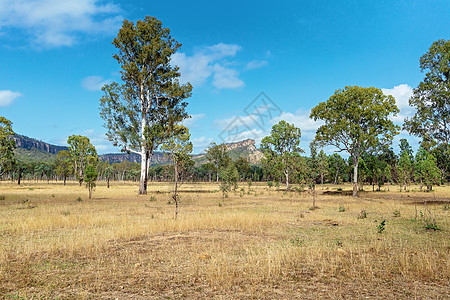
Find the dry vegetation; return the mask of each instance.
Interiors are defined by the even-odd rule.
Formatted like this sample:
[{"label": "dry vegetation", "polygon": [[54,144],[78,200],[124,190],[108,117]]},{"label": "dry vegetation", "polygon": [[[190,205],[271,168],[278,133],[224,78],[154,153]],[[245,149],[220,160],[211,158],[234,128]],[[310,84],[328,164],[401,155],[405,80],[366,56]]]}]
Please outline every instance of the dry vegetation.
[{"label": "dry vegetation", "polygon": [[[307,192],[286,192],[270,190],[263,184],[253,184],[249,193],[247,183],[242,184],[246,191],[231,192],[228,198],[222,198],[216,184],[183,185],[179,218],[174,220],[174,205],[169,203],[168,185],[151,183],[148,196],[137,196],[137,184],[113,184],[109,190],[102,183],[96,188],[92,200],[88,200],[86,188],[73,183],[69,185],[26,183],[19,186],[4,182],[0,186],[0,297],[8,299],[103,299],[193,298],[197,299],[262,298],[272,299],[289,298],[311,299],[326,298],[449,299],[449,203],[450,187],[437,187],[432,193],[413,191],[399,193],[397,187],[391,187],[391,192],[365,192],[358,200],[337,191],[338,187],[326,185],[323,193],[318,186],[317,210],[311,212],[312,196]],[[426,229],[424,219],[429,217],[429,210],[435,219],[440,230]],[[386,218],[385,230],[380,234],[377,227]],[[357,219],[364,208],[368,218]]]}]

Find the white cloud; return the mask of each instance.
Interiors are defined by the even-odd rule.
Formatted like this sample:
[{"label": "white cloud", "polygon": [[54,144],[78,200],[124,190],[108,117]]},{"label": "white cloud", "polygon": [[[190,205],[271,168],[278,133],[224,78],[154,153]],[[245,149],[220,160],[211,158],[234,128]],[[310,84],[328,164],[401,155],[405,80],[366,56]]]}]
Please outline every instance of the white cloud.
[{"label": "white cloud", "polygon": [[236,70],[224,67],[219,64],[215,64],[213,67],[214,73],[213,80],[213,84],[216,88],[221,89],[227,88],[232,89],[238,88],[244,86],[244,82],[238,78],[239,73]]},{"label": "white cloud", "polygon": [[309,110],[298,109],[295,114],[288,112],[284,112],[277,117],[271,120],[271,124],[275,124],[284,119],[286,122],[294,124],[296,127],[300,128],[303,136],[307,136],[309,137],[314,136],[317,130],[320,126],[324,124],[323,121],[314,121],[313,119],[309,118],[311,111]]},{"label": "white cloud", "polygon": [[0,28],[15,28],[24,29],[27,33],[31,34],[33,42],[40,46],[48,47],[69,46],[76,43],[79,34],[88,34],[92,35],[101,34],[109,34],[115,32],[123,19],[119,14],[121,9],[116,5],[112,3],[102,3],[105,1],[91,0],[2,0],[0,3]]},{"label": "white cloud", "polygon": [[23,95],[19,92],[16,92],[8,90],[0,90],[0,107],[3,106],[7,106],[11,105],[14,100]]},{"label": "white cloud", "polygon": [[393,121],[399,123],[403,123],[405,118],[413,116],[415,112],[415,109],[409,105],[409,100],[413,94],[413,89],[409,85],[405,84],[401,84],[391,89],[382,89],[382,92],[386,95],[391,95],[395,98],[397,106],[400,110],[400,112],[397,116],[392,118]]},{"label": "white cloud", "polygon": [[215,45],[201,48],[196,51],[192,56],[188,56],[184,53],[177,53],[172,56],[171,60],[173,64],[180,67],[181,77],[180,82],[189,82],[195,86],[202,86],[208,79],[212,77],[212,84],[218,89],[234,89],[244,86],[244,82],[238,78],[239,73],[235,68],[231,68],[229,62],[225,59],[234,57],[241,48],[240,45],[219,43]]},{"label": "white cloud", "polygon": [[248,62],[245,68],[247,70],[249,70],[261,68],[267,65],[268,63],[268,61],[264,60],[255,60]]},{"label": "white cloud", "polygon": [[182,124],[187,127],[189,127],[191,126],[199,120],[204,118],[205,116],[204,112],[199,114],[193,114],[192,113],[191,118],[183,120]]},{"label": "white cloud", "polygon": [[112,82],[112,80],[108,79],[104,80],[102,77],[98,76],[88,76],[83,79],[81,83],[82,87],[89,91],[100,91],[103,86]]}]

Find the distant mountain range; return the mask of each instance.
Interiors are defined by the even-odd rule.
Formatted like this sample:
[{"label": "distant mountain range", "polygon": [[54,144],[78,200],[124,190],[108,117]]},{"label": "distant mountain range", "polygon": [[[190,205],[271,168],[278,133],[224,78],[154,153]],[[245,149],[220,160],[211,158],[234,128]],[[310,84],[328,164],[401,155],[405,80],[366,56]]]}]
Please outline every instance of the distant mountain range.
[{"label": "distant mountain range", "polygon": [[[27,162],[38,161],[51,162],[55,161],[57,152],[64,150],[68,150],[69,147],[50,144],[36,139],[17,134],[12,138],[15,140],[17,149],[15,151],[16,156],[22,161]],[[261,151],[255,147],[255,141],[251,139],[248,139],[243,141],[226,144],[229,152],[230,157],[234,160],[240,157],[246,157],[251,164],[259,164],[263,155]],[[126,160],[132,162],[140,163],[140,155],[132,153],[112,153],[108,154],[99,155],[100,159],[109,163],[119,163]],[[152,157],[152,165],[165,164],[169,162],[168,157],[161,152],[156,151]],[[193,160],[198,164],[202,164],[207,162],[206,154],[197,154],[193,156]]]}]

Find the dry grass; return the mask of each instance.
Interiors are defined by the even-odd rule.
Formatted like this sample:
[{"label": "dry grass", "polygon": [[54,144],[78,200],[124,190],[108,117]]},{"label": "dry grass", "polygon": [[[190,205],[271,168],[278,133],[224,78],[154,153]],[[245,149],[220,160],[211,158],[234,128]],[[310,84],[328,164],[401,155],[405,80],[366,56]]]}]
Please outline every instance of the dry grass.
[{"label": "dry grass", "polygon": [[[180,214],[174,221],[174,204],[168,204],[170,187],[166,184],[150,184],[148,196],[137,196],[135,183],[114,184],[109,190],[100,182],[91,201],[87,199],[87,190],[72,183],[68,185],[27,183],[20,186],[4,182],[0,186],[0,296],[7,299],[49,298],[54,299],[92,298],[121,299],[175,298],[216,299],[243,298],[299,298],[304,299],[331,298],[390,298],[449,299],[449,210],[444,210],[444,204],[449,203],[450,187],[437,187],[433,193],[418,192],[418,187],[412,187],[410,192],[399,193],[397,187],[391,187],[391,192],[365,192],[357,199],[341,194],[336,186],[326,185],[324,193],[319,188],[318,209],[311,212],[312,198],[309,193],[270,191],[265,184],[253,184],[250,194],[246,183],[242,184],[246,192],[231,193],[228,198],[222,198],[216,184],[186,184],[182,186]],[[427,209],[435,216],[439,230],[426,230],[420,214],[429,215]],[[386,218],[385,232],[377,234],[377,227]],[[363,208],[367,213],[367,218],[357,218]],[[346,211],[338,211],[342,205]],[[414,221],[417,207],[418,217]]]}]

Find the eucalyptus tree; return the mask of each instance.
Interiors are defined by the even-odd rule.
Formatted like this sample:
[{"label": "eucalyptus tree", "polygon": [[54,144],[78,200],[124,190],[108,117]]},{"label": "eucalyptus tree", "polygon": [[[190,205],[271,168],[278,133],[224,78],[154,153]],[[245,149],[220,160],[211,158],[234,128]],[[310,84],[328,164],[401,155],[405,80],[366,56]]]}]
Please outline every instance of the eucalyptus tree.
[{"label": "eucalyptus tree", "polygon": [[399,182],[400,186],[404,185],[404,190],[406,191],[408,185],[414,177],[413,176],[414,159],[413,154],[412,148],[409,144],[406,139],[400,139],[400,155],[398,163],[399,178]]},{"label": "eucalyptus tree", "polygon": [[182,125],[174,125],[170,130],[170,135],[161,147],[161,150],[167,153],[168,156],[173,165],[174,177],[174,191],[172,197],[175,202],[175,219],[177,218],[179,201],[178,188],[182,183],[186,175],[189,171],[189,169],[193,167],[194,163],[192,160],[190,155],[193,149],[192,141],[191,143],[190,138],[189,129]]},{"label": "eucalyptus tree", "polygon": [[106,136],[116,146],[120,146],[123,151],[139,154],[141,159],[139,194],[147,194],[148,169],[153,151],[165,140],[166,124],[180,122],[188,116],[185,110],[187,104],[184,100],[191,96],[192,86],[188,83],[184,85],[179,83],[179,67],[171,65],[171,56],[176,53],[181,46],[171,35],[169,29],[163,27],[161,21],[153,17],[146,16],[144,20],[139,20],[135,23],[124,19],[122,27],[113,42],[118,52],[113,56],[121,66],[121,72],[122,86],[114,82],[103,87],[104,96],[100,99],[101,116],[105,121],[105,126],[108,130]]},{"label": "eucalyptus tree", "polygon": [[320,158],[318,158],[317,151],[317,146],[315,142],[314,141],[310,143],[310,157],[308,161],[309,180],[310,184],[309,184],[313,194],[313,203],[312,210],[315,210],[316,194],[316,182],[319,174],[320,162]]},{"label": "eucalyptus tree", "polygon": [[384,95],[381,90],[373,87],[366,88],[355,86],[349,86],[341,90],[337,90],[326,102],[322,102],[312,109],[310,117],[316,120],[322,120],[326,123],[318,128],[315,139],[322,145],[330,145],[336,147],[338,152],[343,151],[348,152],[353,164],[353,196],[357,198],[358,169],[359,161],[362,154],[366,151],[378,145],[386,145],[391,143],[393,138],[398,132],[400,128],[391,121],[391,115],[396,115],[400,111],[395,104],[395,99],[391,96]]},{"label": "eucalyptus tree", "polygon": [[216,181],[218,184],[219,180],[219,176],[222,169],[227,167],[231,162],[231,159],[228,154],[227,146],[224,144],[220,144],[218,145],[213,142],[210,145],[206,150],[206,157],[208,160],[212,165],[216,174]]},{"label": "eucalyptus tree", "polygon": [[14,134],[12,127],[12,122],[4,117],[0,115],[0,177],[4,176],[4,173],[12,169],[14,162],[14,157],[15,141],[11,138]]},{"label": "eucalyptus tree", "polygon": [[440,171],[437,166],[436,159],[431,153],[422,146],[418,150],[415,161],[415,167],[416,171],[415,174],[416,180],[420,181],[420,189],[424,184],[427,188],[427,192],[431,190],[433,185],[439,184],[440,175]]},{"label": "eucalyptus tree", "polygon": [[57,175],[62,177],[63,179],[63,184],[65,187],[67,177],[73,173],[73,171],[70,152],[66,150],[62,150],[57,153],[55,164],[56,169],[56,173]]},{"label": "eucalyptus tree", "polygon": [[282,120],[272,126],[270,135],[263,138],[260,147],[265,157],[263,159],[265,164],[272,165],[274,169],[278,169],[281,170],[285,178],[286,184],[286,190],[289,190],[289,184],[290,176],[295,170],[298,161],[299,153],[304,152],[299,146],[301,135],[301,130],[288,122]]},{"label": "eucalyptus tree", "polygon": [[83,183],[85,169],[89,164],[94,165],[98,160],[97,153],[95,147],[91,143],[88,137],[83,136],[79,135],[73,135],[68,137],[69,153],[70,157],[76,177],[81,187],[82,181]]},{"label": "eucalyptus tree", "polygon": [[429,49],[420,59],[420,67],[421,71],[427,70],[425,78],[414,91],[414,92],[408,103],[416,109],[415,115],[411,118],[405,120],[404,129],[408,130],[410,133],[420,137],[426,142],[433,144],[444,144],[447,149],[449,149],[450,137],[450,40],[445,40],[441,39],[434,42]]}]

